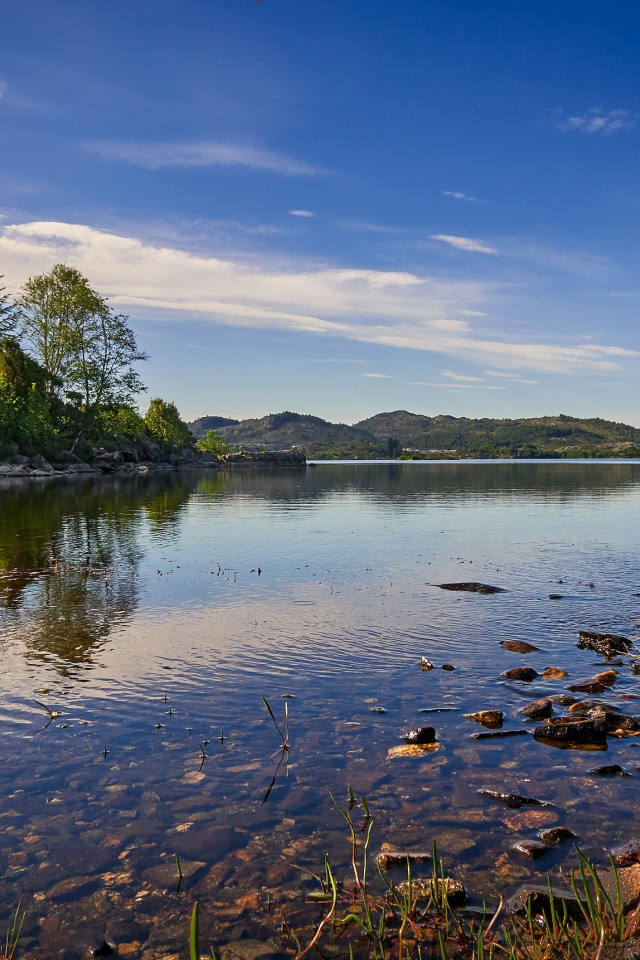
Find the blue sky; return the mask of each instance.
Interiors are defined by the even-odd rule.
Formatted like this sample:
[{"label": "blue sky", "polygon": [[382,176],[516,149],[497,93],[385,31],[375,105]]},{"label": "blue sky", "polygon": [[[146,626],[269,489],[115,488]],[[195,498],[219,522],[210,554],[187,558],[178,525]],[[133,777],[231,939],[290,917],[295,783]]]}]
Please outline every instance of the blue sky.
[{"label": "blue sky", "polygon": [[350,422],[391,408],[469,416],[599,415],[640,425],[639,371],[640,245],[640,8],[630,2],[426,2],[422,0],[163,0],[90,4],[66,0],[28,0],[4,6],[0,57],[0,269],[10,290],[61,259],[78,266],[121,312],[126,312],[151,359],[142,372],[151,394],[173,399],[187,419],[207,413],[243,417],[290,409]]}]

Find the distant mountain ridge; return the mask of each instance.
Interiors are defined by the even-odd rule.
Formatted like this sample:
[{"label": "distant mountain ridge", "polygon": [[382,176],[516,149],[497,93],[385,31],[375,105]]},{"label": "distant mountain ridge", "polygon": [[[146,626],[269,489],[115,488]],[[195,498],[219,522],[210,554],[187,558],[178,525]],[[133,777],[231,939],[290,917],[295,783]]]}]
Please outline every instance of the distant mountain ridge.
[{"label": "distant mountain ridge", "polygon": [[461,457],[612,456],[640,456],[640,429],[598,418],[576,418],[564,415],[534,418],[508,419],[476,419],[446,415],[428,416],[397,410],[376,415],[352,425],[333,423],[314,416],[287,411],[241,422],[219,417],[203,417],[191,424],[192,431],[196,424],[203,437],[208,429],[216,429],[232,447],[301,448],[310,456],[322,458],[331,457],[363,458],[408,456],[415,457]]}]

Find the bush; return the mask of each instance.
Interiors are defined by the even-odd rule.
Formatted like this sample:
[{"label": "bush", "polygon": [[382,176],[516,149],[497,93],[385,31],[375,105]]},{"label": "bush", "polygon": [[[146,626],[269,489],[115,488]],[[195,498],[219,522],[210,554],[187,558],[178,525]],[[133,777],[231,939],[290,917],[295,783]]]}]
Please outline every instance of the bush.
[{"label": "bush", "polygon": [[224,442],[224,437],[213,430],[208,430],[205,439],[197,440],[197,446],[200,451],[214,454],[219,456],[228,453],[230,449],[229,445]]}]

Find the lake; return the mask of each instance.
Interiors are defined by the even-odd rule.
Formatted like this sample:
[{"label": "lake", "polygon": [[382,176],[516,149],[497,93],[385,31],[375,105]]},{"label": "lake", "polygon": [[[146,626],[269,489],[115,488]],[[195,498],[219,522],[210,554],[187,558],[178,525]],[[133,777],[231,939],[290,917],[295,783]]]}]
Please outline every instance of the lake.
[{"label": "lake", "polygon": [[[316,889],[326,850],[339,875],[348,880],[350,852],[345,825],[329,797],[346,802],[348,787],[365,796],[374,820],[372,852],[385,842],[415,849],[437,843],[448,872],[465,883],[473,903],[495,903],[525,881],[576,863],[571,843],[560,844],[536,861],[521,860],[510,847],[551,825],[568,826],[589,856],[603,864],[609,847],[639,834],[640,737],[609,738],[606,752],[560,749],[525,736],[475,740],[486,729],[463,715],[480,709],[501,709],[505,730],[534,728],[521,709],[539,697],[567,694],[567,687],[605,669],[603,657],[576,647],[579,629],[640,637],[640,463],[557,462],[323,463],[298,474],[194,473],[35,482],[0,481],[0,602],[1,658],[0,933],[21,899],[27,912],[21,945],[31,958],[82,957],[106,935],[129,957],[184,956],[190,907],[199,900],[204,944],[276,939],[284,916],[295,929],[306,924],[305,890]],[[598,698],[640,715],[640,683],[626,659],[619,662],[617,682]],[[427,724],[436,728],[437,749],[397,756],[403,733]],[[477,792],[481,789],[520,793],[554,804],[513,810]],[[564,669],[567,678],[505,681],[503,671],[520,666]],[[474,580],[504,588],[494,596],[445,590],[438,584]],[[601,763],[620,763],[632,777],[596,777],[588,771]],[[288,755],[261,698],[265,697],[282,732],[288,707]],[[540,649],[523,655],[501,647],[506,640],[524,640]],[[435,665],[423,672],[421,656]]]}]

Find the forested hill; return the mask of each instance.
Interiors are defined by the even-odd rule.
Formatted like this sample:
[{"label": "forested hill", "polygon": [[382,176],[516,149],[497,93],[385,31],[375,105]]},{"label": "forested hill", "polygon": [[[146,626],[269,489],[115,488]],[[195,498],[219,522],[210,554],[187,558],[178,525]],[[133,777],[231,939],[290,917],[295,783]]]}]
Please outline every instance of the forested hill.
[{"label": "forested hill", "polygon": [[525,419],[472,419],[441,415],[430,417],[400,410],[376,415],[353,425],[331,423],[317,417],[287,412],[227,425],[220,425],[217,429],[233,447],[300,447],[310,456],[322,458],[332,457],[365,458],[404,456],[414,458],[515,457],[640,456],[640,430],[629,425],[598,419],[581,419],[563,415]]}]

